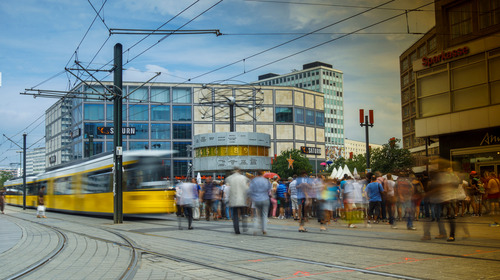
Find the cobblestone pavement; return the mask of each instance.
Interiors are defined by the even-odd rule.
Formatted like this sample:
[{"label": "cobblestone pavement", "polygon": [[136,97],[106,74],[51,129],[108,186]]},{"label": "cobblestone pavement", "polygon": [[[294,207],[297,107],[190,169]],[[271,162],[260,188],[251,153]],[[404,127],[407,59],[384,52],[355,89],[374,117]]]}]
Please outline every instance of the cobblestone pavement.
[{"label": "cobblestone pavement", "polygon": [[[175,215],[145,216],[126,219],[123,224],[113,224],[112,218],[99,218],[48,212],[48,219],[37,219],[34,210],[7,206],[6,215],[0,215],[0,279],[126,279],[373,279],[500,279],[500,227],[490,227],[491,223],[500,217],[470,217],[457,219],[457,237],[455,243],[440,239],[421,241],[423,221],[415,222],[417,231],[407,230],[403,222],[398,223],[399,229],[392,229],[386,224],[376,224],[369,227],[360,223],[357,228],[348,228],[343,222],[330,224],[327,231],[320,231],[318,222],[312,220],[306,225],[308,232],[298,232],[298,223],[292,220],[270,219],[267,235],[255,231],[251,226],[248,232],[237,235],[233,233],[232,221],[194,221],[194,230],[179,230]],[[27,274],[21,274],[30,267],[35,269]],[[465,228],[469,231],[471,237],[465,238]],[[437,235],[437,225],[430,231]]]}]

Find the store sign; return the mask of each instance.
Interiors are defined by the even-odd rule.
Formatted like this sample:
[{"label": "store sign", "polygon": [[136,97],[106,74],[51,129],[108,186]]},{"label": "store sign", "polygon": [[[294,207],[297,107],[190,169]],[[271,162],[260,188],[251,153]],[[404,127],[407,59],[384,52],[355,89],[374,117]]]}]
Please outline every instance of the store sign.
[{"label": "store sign", "polygon": [[470,50],[469,47],[465,46],[461,48],[460,48],[450,51],[444,51],[441,53],[432,57],[424,57],[422,58],[422,62],[423,66],[429,67],[436,63],[437,63],[465,55],[469,54]]},{"label": "store sign", "polygon": [[[114,127],[97,127],[97,134],[100,135],[114,135]],[[136,133],[136,128],[134,127],[122,127],[122,135],[135,135]]]},{"label": "store sign", "polygon": [[500,144],[500,136],[492,135],[487,132],[484,136],[479,146],[488,145]]},{"label": "store sign", "polygon": [[305,154],[320,155],[321,155],[321,148],[311,147],[301,146],[301,152]]},{"label": "store sign", "polygon": [[70,135],[72,138],[76,138],[80,136],[81,136],[81,130],[82,129],[78,128],[76,129],[71,132],[70,131]]}]

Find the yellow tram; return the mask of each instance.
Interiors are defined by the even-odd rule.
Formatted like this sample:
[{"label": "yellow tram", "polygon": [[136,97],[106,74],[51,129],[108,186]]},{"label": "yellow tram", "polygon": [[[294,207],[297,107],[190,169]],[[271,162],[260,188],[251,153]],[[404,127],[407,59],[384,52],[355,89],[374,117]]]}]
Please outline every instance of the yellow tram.
[{"label": "yellow tram", "polygon": [[[26,207],[37,208],[37,197],[40,189],[45,185],[45,207],[50,210],[72,213],[103,215],[112,215],[114,206],[113,196],[113,154],[109,154],[53,170],[34,176],[26,176]],[[176,211],[174,201],[175,189],[168,179],[170,175],[170,164],[165,164],[166,156],[172,154],[174,151],[158,151],[142,150],[140,151],[124,151],[123,156],[123,214],[148,214],[171,213]],[[23,178],[16,178],[5,182],[6,194],[6,202],[11,205],[23,206]]]}]

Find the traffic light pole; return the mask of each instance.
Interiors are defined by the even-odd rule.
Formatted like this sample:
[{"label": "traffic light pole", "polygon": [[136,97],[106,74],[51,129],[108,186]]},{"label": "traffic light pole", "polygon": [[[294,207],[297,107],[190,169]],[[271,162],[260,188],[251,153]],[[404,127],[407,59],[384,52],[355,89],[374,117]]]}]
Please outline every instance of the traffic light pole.
[{"label": "traffic light pole", "polygon": [[360,108],[360,125],[361,127],[365,127],[366,143],[366,173],[371,172],[370,165],[370,158],[369,137],[369,127],[373,127],[374,120],[373,119],[373,110],[369,110],[369,116],[365,116],[364,114],[364,110]]},{"label": "traffic light pole", "polygon": [[26,176],[26,142],[27,134],[23,134],[23,210],[26,210],[26,197],[27,193]]},{"label": "traffic light pole", "polygon": [[114,146],[114,174],[113,172],[114,180],[113,182],[114,186],[113,190],[114,192],[114,224],[123,223],[123,194],[122,183],[123,179],[122,158],[123,153],[122,148],[122,103],[123,93],[122,89],[123,85],[123,78],[122,73],[123,69],[122,52],[122,44],[117,43],[114,48],[114,85],[113,89],[114,95],[114,136],[113,140]]}]

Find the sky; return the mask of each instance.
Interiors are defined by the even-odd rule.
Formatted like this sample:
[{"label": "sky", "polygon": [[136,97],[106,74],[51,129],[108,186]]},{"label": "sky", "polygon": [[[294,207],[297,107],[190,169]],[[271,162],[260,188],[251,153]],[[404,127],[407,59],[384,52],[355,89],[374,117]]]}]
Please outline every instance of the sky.
[{"label": "sky", "polygon": [[[259,75],[269,73],[286,74],[295,69],[301,70],[303,64],[316,61],[326,62],[344,73],[344,99],[345,137],[354,140],[365,141],[364,128],[359,126],[358,109],[374,110],[375,125],[370,130],[370,142],[383,145],[392,137],[402,138],[400,95],[399,56],[434,25],[434,6],[431,0],[222,0],[89,0],[85,1],[49,0],[0,0],[0,68],[1,76],[0,97],[0,167],[8,167],[19,163],[24,132],[27,136],[27,150],[45,146],[45,111],[58,100],[22,94],[28,89],[67,91],[79,81],[70,73],[79,74],[76,70],[64,70],[77,68],[76,61],[88,69],[111,70],[114,44],[123,44],[124,81],[146,82],[158,72],[162,72],[153,82],[192,83],[248,83],[256,81]],[[158,35],[114,34],[113,29],[178,30],[219,30],[223,35],[208,34]],[[111,82],[112,77],[105,72],[96,72],[95,78]]]}]

